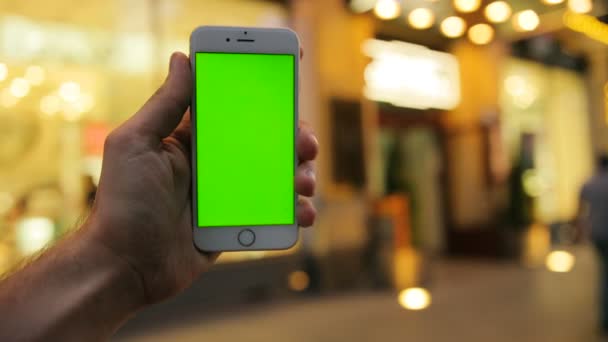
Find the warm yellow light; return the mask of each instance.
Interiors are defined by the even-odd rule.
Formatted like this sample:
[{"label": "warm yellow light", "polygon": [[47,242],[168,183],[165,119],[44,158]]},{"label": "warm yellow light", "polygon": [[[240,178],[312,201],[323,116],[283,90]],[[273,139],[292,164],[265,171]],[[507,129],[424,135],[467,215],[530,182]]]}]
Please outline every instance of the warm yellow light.
[{"label": "warm yellow light", "polygon": [[40,102],[40,108],[41,112],[47,115],[51,116],[57,114],[61,109],[61,101],[59,97],[55,95],[50,95],[43,97]]},{"label": "warm yellow light", "polygon": [[396,18],[401,14],[401,6],[398,0],[378,0],[374,8],[374,12],[379,19],[388,20]]},{"label": "warm yellow light", "polygon": [[23,78],[18,77],[20,78],[15,78],[11,83],[10,88],[10,92],[14,97],[19,98],[25,97],[29,92],[30,90],[30,85],[28,81]]},{"label": "warm yellow light", "polygon": [[72,103],[67,103],[63,103],[62,113],[64,120],[71,122],[75,122],[81,119],[83,115],[83,111],[74,104]]},{"label": "warm yellow light", "polygon": [[507,21],[510,17],[512,13],[511,6],[507,2],[503,1],[496,1],[489,4],[485,9],[485,15],[488,20],[493,23],[501,23]]},{"label": "warm yellow light", "polygon": [[515,14],[513,18],[513,24],[515,29],[519,31],[532,31],[536,29],[540,24],[540,20],[536,12],[532,10],[525,10]]},{"label": "warm yellow light", "polygon": [[543,3],[549,5],[554,5],[559,4],[564,2],[564,0],[542,0]]},{"label": "warm yellow light", "polygon": [[0,94],[0,104],[4,107],[8,108],[12,107],[16,105],[19,99],[13,96],[8,88],[5,88]]},{"label": "warm yellow light", "polygon": [[482,24],[477,24],[473,26],[469,29],[468,36],[471,41],[475,44],[479,45],[483,45],[487,44],[491,42],[494,36],[494,30],[491,26],[487,24],[481,23]]},{"label": "warm yellow light", "polygon": [[8,74],[8,68],[6,64],[4,63],[0,63],[0,81],[2,81],[6,79]]},{"label": "warm yellow light", "polygon": [[546,261],[546,266],[549,270],[553,272],[564,273],[571,271],[574,266],[575,262],[575,257],[570,253],[566,251],[553,251],[547,256]]},{"label": "warm yellow light", "polygon": [[31,66],[29,66],[26,70],[24,78],[31,84],[34,85],[39,85],[44,81],[45,77],[45,72],[43,68],[39,66],[35,65]]},{"label": "warm yellow light", "polygon": [[376,3],[376,0],[352,0],[350,3],[350,7],[353,12],[359,13],[363,13],[369,11],[373,9]]},{"label": "warm yellow light", "polygon": [[593,8],[593,5],[591,0],[568,0],[568,8],[572,11],[576,13],[586,13],[590,12]]},{"label": "warm yellow light", "polygon": [[504,84],[506,92],[510,95],[512,101],[515,106],[521,109],[528,109],[535,103],[538,98],[539,94],[539,89],[533,84],[525,77],[521,75],[510,75],[505,79]]},{"label": "warm yellow light", "polygon": [[408,21],[411,26],[416,29],[425,29],[430,28],[434,24],[435,18],[434,13],[430,9],[426,8],[417,8],[412,11],[408,16]]},{"label": "warm yellow light", "polygon": [[451,16],[443,20],[440,26],[441,32],[446,36],[450,38],[456,38],[462,36],[466,30],[466,22],[462,18],[455,16]]},{"label": "warm yellow light", "polygon": [[303,271],[295,271],[290,273],[288,277],[288,285],[291,290],[299,292],[306,290],[310,286],[310,281],[309,277],[307,273]]},{"label": "warm yellow light", "polygon": [[67,102],[75,102],[79,99],[81,90],[80,87],[81,86],[77,83],[72,81],[67,81],[69,82],[65,82],[60,86],[59,90],[59,94],[62,99]]},{"label": "warm yellow light", "polygon": [[19,221],[16,226],[16,247],[22,254],[27,255],[34,253],[43,248],[51,242],[54,236],[54,224],[51,219],[44,217],[33,217],[29,218],[26,218]]},{"label": "warm yellow light", "polygon": [[431,303],[431,297],[430,292],[423,288],[410,288],[404,290],[399,293],[398,300],[399,304],[404,308],[410,310],[422,310],[428,307]]},{"label": "warm yellow light", "polygon": [[528,169],[523,173],[522,178],[522,183],[525,193],[531,197],[538,197],[542,195],[546,188],[546,184],[541,176],[537,170],[533,169]]},{"label": "warm yellow light", "polygon": [[454,6],[457,10],[461,12],[468,13],[476,11],[480,7],[481,3],[481,0],[454,0]]},{"label": "warm yellow light", "polygon": [[91,111],[95,104],[95,103],[94,99],[92,95],[84,92],[74,104],[77,109],[81,112],[84,113]]}]

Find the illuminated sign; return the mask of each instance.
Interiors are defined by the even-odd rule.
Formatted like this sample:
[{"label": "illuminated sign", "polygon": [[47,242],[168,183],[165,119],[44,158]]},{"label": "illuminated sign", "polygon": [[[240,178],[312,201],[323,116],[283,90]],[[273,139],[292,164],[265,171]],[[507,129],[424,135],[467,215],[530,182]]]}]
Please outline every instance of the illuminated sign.
[{"label": "illuminated sign", "polygon": [[459,104],[461,95],[460,86],[459,65],[456,57],[450,54],[431,50],[423,46],[397,41],[384,41],[372,39],[365,42],[363,46],[363,52],[374,60],[365,68],[365,86],[364,93],[367,98],[375,101],[391,103],[396,106],[419,109],[427,109],[432,108],[448,110],[454,108]]}]

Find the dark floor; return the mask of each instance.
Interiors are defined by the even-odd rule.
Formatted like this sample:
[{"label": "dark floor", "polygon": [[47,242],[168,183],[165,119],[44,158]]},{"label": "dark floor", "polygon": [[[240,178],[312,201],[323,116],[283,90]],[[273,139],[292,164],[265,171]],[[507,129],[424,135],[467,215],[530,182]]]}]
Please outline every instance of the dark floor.
[{"label": "dark floor", "polygon": [[133,335],[118,337],[115,341],[250,341],[331,342],[338,341],[465,341],[469,342],[484,341],[576,342],[597,341],[595,330],[596,315],[595,266],[593,250],[582,247],[576,250],[577,263],[572,272],[564,274],[552,273],[544,269],[530,270],[508,263],[463,261],[447,261],[433,265],[430,288],[434,301],[429,309],[418,312],[406,311],[398,305],[395,294],[387,292],[379,293],[370,292],[323,297],[302,298],[271,304],[250,305],[217,315],[156,328],[150,327]]}]

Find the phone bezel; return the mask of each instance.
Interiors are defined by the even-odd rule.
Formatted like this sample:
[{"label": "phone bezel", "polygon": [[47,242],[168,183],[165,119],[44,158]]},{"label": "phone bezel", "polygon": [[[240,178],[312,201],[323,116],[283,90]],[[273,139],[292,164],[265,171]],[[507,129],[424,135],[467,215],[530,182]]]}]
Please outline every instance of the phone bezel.
[{"label": "phone bezel", "polygon": [[[193,31],[190,38],[190,59],[194,83],[191,109],[192,135],[191,151],[192,155],[192,223],[194,245],[200,250],[206,252],[229,251],[258,250],[277,250],[290,248],[297,242],[299,229],[297,223],[296,215],[297,195],[294,190],[294,224],[290,225],[203,227],[198,227],[197,198],[196,128],[196,84],[194,80],[196,69],[195,60],[196,52],[283,54],[293,54],[294,60],[294,178],[298,163],[295,140],[297,135],[298,123],[298,78],[300,45],[296,33],[291,30],[282,28],[220,27],[213,26],[201,26]],[[239,233],[246,229],[251,230],[255,235],[255,242],[249,246],[241,245],[238,240]],[[252,40],[254,41],[238,41],[239,39]]]}]

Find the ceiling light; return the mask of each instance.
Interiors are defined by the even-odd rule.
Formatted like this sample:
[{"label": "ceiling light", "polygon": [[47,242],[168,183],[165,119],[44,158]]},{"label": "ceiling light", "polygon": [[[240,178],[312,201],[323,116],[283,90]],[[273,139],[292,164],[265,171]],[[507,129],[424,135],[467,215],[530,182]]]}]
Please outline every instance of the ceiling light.
[{"label": "ceiling light", "polygon": [[568,9],[576,13],[587,13],[591,11],[593,7],[592,1],[590,0],[568,0]]},{"label": "ceiling light", "polygon": [[454,0],[454,6],[457,10],[461,12],[468,13],[476,11],[480,7],[481,3],[481,0]]},{"label": "ceiling light", "polygon": [[481,23],[473,26],[469,29],[468,36],[471,41],[475,44],[479,45],[483,45],[487,44],[491,42],[494,36],[494,29],[489,24]]},{"label": "ceiling light", "polygon": [[401,7],[400,3],[396,0],[378,0],[374,8],[374,12],[379,19],[388,20],[396,18],[401,14]]},{"label": "ceiling light", "polygon": [[554,5],[559,4],[564,2],[564,0],[542,0],[543,3],[549,5]]},{"label": "ceiling light", "polygon": [[538,16],[535,11],[531,10],[525,10],[515,14],[513,18],[513,24],[515,29],[519,31],[532,31],[536,29],[540,24],[540,20]]},{"label": "ceiling light", "polygon": [[466,29],[466,22],[462,18],[455,16],[451,16],[443,20],[440,26],[441,32],[447,37],[451,38],[455,38],[459,37],[463,35]]},{"label": "ceiling light", "polygon": [[503,1],[496,1],[489,4],[485,9],[485,15],[488,20],[493,23],[500,23],[504,22],[508,20],[512,13],[511,6],[507,2]]},{"label": "ceiling light", "polygon": [[417,8],[412,11],[408,16],[408,21],[411,26],[416,29],[427,29],[433,26],[435,19],[434,13],[430,9],[426,8]]}]

